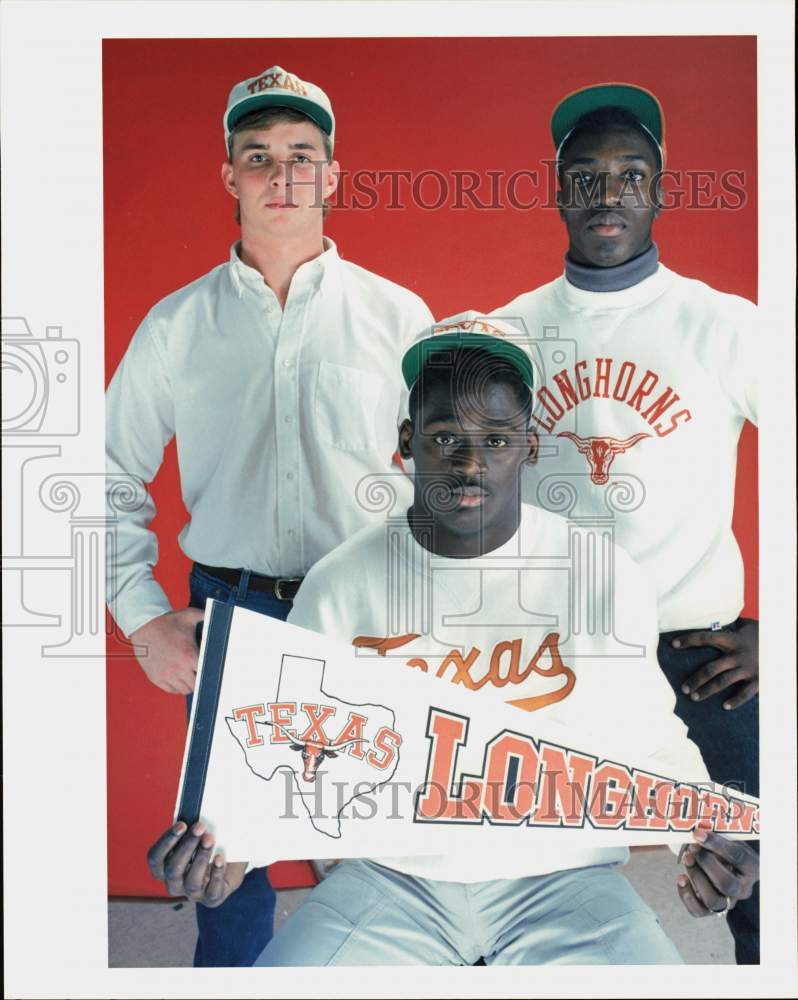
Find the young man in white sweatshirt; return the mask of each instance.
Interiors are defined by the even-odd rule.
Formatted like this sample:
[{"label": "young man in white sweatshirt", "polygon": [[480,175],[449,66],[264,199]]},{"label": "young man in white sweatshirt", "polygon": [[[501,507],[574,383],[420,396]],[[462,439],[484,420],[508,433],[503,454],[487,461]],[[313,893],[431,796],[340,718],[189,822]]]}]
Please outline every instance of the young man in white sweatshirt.
[{"label": "young man in white sweatshirt", "polygon": [[[631,755],[655,756],[666,773],[700,782],[707,775],[699,753],[673,712],[673,695],[656,662],[656,610],[653,591],[630,558],[603,536],[595,541],[613,572],[598,573],[585,537],[583,576],[575,580],[569,554],[576,543],[564,518],[520,503],[520,473],[535,457],[538,442],[530,427],[532,362],[508,327],[469,315],[427,330],[404,357],[403,370],[410,390],[410,417],[400,429],[400,454],[414,462],[414,498],[409,511],[401,506],[385,524],[364,529],[312,568],[296,600],[289,621],[354,643],[384,671],[386,654],[397,661],[387,670],[419,669],[430,675],[430,686],[460,683],[487,707],[506,702],[569,727],[576,745],[588,746],[623,734]],[[566,845],[507,856],[380,857],[342,862],[277,933],[256,965],[470,964],[482,958],[488,964],[677,964],[681,959],[650,911],[615,867],[629,857],[626,849]],[[723,912],[751,890],[757,856],[719,836],[698,834],[677,890],[692,913]],[[200,826],[175,825],[150,851],[151,868],[174,891],[223,897],[244,867],[211,860],[214,839]]]},{"label": "young man in white sweatshirt", "polygon": [[[567,482],[575,490],[571,515],[615,517],[615,537],[656,585],[660,639],[658,660],[677,697],[676,709],[702,753],[713,780],[758,796],[758,623],[739,616],[743,603],[743,563],[731,528],[738,438],[745,418],[756,423],[756,375],[760,341],[754,304],[673,272],[659,262],[651,228],[660,212],[660,174],[664,165],[664,120],[657,98],[641,88],[616,83],[590,87],[567,96],[554,110],[552,126],[559,180],[558,203],[569,241],[564,275],[493,312],[520,326],[542,350],[533,424],[541,438],[541,460],[524,472],[524,500],[546,507],[556,495],[555,482]],[[758,891],[728,914],[739,964],[758,963]],[[565,362],[557,344],[575,343],[575,355]]]},{"label": "young man in white sweatshirt", "polygon": [[[329,98],[321,89],[275,66],[233,87],[223,117],[227,157],[221,170],[224,188],[235,201],[241,235],[227,261],[155,305],[141,323],[109,387],[107,398],[107,468],[110,476],[133,476],[147,485],[156,476],[168,441],[176,436],[182,496],[190,517],[179,539],[192,563],[190,607],[173,610],[152,571],[157,559],[157,540],[147,526],[156,512],[150,498],[136,510],[116,511],[116,548],[107,573],[109,607],[124,633],[143,651],[138,660],[149,679],[163,691],[184,695],[192,691],[197,667],[196,626],[208,597],[230,601],[284,620],[307,569],[375,516],[356,501],[355,488],[364,475],[391,472],[398,423],[406,411],[406,391],[399,376],[399,361],[406,344],[432,316],[417,295],[342,258],[322,230],[326,206],[337,187],[339,168],[333,157],[335,122]],[[250,965],[271,936],[275,896],[263,870],[252,870],[241,889],[221,908],[197,907],[200,932],[195,965]],[[409,500],[411,486],[399,476],[395,482]]]}]

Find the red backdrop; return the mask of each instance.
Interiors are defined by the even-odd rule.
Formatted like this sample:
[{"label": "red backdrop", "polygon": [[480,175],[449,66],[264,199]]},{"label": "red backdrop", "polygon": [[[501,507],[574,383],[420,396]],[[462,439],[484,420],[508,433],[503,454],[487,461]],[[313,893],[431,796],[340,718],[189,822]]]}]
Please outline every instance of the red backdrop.
[{"label": "red backdrop", "polygon": [[[643,85],[657,94],[665,110],[668,163],[672,169],[743,172],[746,200],[736,211],[671,209],[657,222],[656,237],[663,260],[676,271],[754,300],[757,292],[756,121],[756,39],[747,37],[675,38],[610,38],[211,40],[106,40],[103,52],[106,370],[112,376],[138,323],[155,301],[225,260],[238,232],[233,220],[233,203],[220,186],[219,171],[224,154],[221,119],[230,87],[276,63],[322,86],[332,98],[337,121],[336,156],[345,172],[344,199],[355,170],[441,171],[453,186],[452,171],[505,172],[538,169],[551,154],[548,120],[555,102],[567,92],[590,83],[618,79]],[[420,293],[438,318],[469,307],[488,311],[559,274],[566,240],[557,212],[543,207],[490,209],[443,207],[435,211],[412,203],[407,182],[399,190],[405,209],[390,208],[387,183],[379,187],[383,197],[371,211],[335,208],[326,227],[343,255]],[[144,861],[145,848],[171,817],[185,734],[185,701],[153,688],[119,642],[109,639],[108,699],[109,892],[124,895],[158,895]],[[172,445],[153,489],[161,557],[156,575],[176,607],[186,604],[188,564],[175,539],[187,516],[181,504],[174,449]],[[755,430],[746,425],[740,449],[734,525],[746,563],[746,614],[757,615],[757,454]],[[436,201],[441,187],[430,178],[419,191],[427,206]],[[519,180],[517,198],[529,202],[533,184]],[[485,202],[488,180],[477,194]]]}]

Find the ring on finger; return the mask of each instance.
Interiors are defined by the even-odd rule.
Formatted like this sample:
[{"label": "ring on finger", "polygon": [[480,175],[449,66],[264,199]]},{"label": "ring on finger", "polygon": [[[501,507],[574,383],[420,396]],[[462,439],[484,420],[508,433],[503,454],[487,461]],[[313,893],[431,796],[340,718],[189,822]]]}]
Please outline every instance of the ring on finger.
[{"label": "ring on finger", "polygon": [[725,904],[723,908],[719,910],[717,909],[711,909],[711,913],[717,917],[721,917],[725,916],[728,912],[731,906],[731,897],[725,896]]}]

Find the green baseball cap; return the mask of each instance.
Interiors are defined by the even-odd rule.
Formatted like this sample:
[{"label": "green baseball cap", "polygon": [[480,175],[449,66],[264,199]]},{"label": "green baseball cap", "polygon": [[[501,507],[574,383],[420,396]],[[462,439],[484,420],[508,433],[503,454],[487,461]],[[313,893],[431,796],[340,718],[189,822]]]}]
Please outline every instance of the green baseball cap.
[{"label": "green baseball cap", "polygon": [[402,373],[408,389],[412,388],[429,357],[443,349],[479,348],[504,359],[515,367],[528,387],[533,389],[533,369],[532,356],[524,344],[524,333],[519,329],[499,319],[483,316],[472,310],[463,313],[422,330],[404,355],[402,362]]},{"label": "green baseball cap", "polygon": [[603,107],[620,107],[630,112],[651,135],[659,146],[663,147],[664,131],[664,117],[658,100],[653,94],[643,88],[634,85],[621,83],[604,83],[574,91],[559,102],[552,115],[551,130],[555,148],[558,152],[565,139],[584,115]]}]

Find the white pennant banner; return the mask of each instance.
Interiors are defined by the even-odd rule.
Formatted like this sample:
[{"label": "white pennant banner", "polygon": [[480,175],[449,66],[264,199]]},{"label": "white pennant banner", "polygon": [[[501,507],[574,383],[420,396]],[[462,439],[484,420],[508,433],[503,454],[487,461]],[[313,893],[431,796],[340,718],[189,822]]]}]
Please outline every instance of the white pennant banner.
[{"label": "white pennant banner", "polygon": [[620,739],[587,746],[568,728],[509,705],[489,702],[460,686],[449,684],[301,628],[250,611],[209,601],[195,696],[175,816],[191,821],[201,816],[229,860],[263,865],[290,859],[431,855],[494,851],[505,857],[542,846],[596,847],[687,842],[700,820],[726,836],[749,839],[759,836],[759,806],[756,798],[696,780],[696,775],[663,773],[662,761],[632,758]]}]

